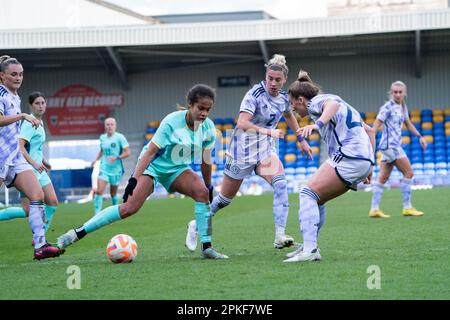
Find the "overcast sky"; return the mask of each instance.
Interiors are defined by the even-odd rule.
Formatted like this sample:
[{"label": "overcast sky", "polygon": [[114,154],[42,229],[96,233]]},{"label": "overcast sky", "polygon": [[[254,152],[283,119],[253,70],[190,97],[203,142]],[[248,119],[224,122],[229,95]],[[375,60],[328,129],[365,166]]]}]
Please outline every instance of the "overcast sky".
[{"label": "overcast sky", "polygon": [[249,11],[262,10],[279,19],[293,19],[326,16],[326,0],[224,0],[129,0],[107,0],[110,2],[130,9],[138,13],[146,15],[183,14],[192,13],[222,12],[237,11]]}]

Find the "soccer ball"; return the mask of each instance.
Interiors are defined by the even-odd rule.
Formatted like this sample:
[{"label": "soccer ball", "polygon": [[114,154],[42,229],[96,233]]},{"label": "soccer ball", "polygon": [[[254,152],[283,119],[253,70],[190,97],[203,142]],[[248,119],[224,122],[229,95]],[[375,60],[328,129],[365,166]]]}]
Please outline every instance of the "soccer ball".
[{"label": "soccer ball", "polygon": [[134,261],[137,255],[137,245],[135,241],[131,236],[124,234],[118,234],[111,239],[108,243],[106,251],[107,255],[112,262],[117,263],[131,262]]}]

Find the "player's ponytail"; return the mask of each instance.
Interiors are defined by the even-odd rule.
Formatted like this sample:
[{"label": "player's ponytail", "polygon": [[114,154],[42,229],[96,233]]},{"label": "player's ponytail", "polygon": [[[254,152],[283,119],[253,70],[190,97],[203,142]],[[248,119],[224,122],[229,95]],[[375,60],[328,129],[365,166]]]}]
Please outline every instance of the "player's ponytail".
[{"label": "player's ponytail", "polygon": [[321,88],[316,84],[312,80],[308,73],[308,72],[300,69],[297,80],[292,83],[289,87],[288,91],[289,95],[296,99],[297,99],[301,96],[309,100],[310,100],[321,92]]},{"label": "player's ponytail", "polygon": [[308,82],[313,83],[313,82],[308,73],[309,72],[303,71],[305,70],[300,70],[298,76],[297,81],[302,82]]}]

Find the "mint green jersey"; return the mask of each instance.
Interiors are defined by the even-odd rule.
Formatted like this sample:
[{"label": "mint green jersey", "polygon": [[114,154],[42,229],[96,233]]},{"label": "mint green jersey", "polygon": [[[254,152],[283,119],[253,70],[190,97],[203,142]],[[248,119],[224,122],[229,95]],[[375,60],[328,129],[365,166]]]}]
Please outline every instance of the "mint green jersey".
[{"label": "mint green jersey", "polygon": [[[43,122],[41,120],[41,124],[38,128],[34,128],[31,123],[27,121],[23,121],[20,131],[19,138],[28,142],[25,144],[25,148],[30,156],[36,163],[41,164],[43,160],[43,146],[45,142],[46,138],[45,130],[43,126]],[[35,118],[32,114],[31,117]]]},{"label": "mint green jersey", "polygon": [[[159,127],[151,140],[156,146],[160,149],[155,158],[149,166],[154,168],[161,172],[169,173],[177,171],[179,168],[188,166],[192,164],[201,164],[203,150],[213,148],[216,140],[216,130],[213,122],[207,118],[199,127],[195,132],[187,126],[186,119],[187,110],[173,112],[166,116],[161,122]],[[142,150],[141,155],[148,149],[148,143]]]},{"label": "mint green jersey", "polygon": [[[122,175],[124,171],[122,160],[118,158],[123,151],[123,149],[129,147],[129,144],[126,138],[120,133],[116,132],[110,137],[105,133],[100,136],[100,147],[103,153],[101,158],[100,165],[100,172],[106,173],[108,175]],[[111,157],[118,159],[112,163],[107,159]]]}]

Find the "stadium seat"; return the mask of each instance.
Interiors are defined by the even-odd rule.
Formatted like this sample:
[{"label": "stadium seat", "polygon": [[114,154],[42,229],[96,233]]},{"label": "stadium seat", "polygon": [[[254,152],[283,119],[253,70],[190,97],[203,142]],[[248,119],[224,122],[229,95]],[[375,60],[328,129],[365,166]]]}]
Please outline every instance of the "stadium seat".
[{"label": "stadium seat", "polygon": [[285,170],[286,174],[288,171],[288,169],[295,169],[296,165],[295,162],[286,162],[285,166],[284,164]]},{"label": "stadium seat", "polygon": [[307,162],[306,159],[302,158],[298,158],[297,156],[296,167],[299,168],[303,168],[301,167],[305,168],[307,166]]},{"label": "stadium seat", "polygon": [[421,111],[418,109],[414,109],[410,111],[410,117],[420,117],[421,115]]},{"label": "stadium seat", "polygon": [[415,170],[419,170],[418,169],[422,170],[423,168],[423,163],[419,162],[421,163],[416,163],[412,164],[412,168]]},{"label": "stadium seat", "polygon": [[160,123],[159,121],[149,121],[147,125],[149,126],[147,127],[154,128],[158,128]]},{"label": "stadium seat", "polygon": [[223,120],[223,124],[228,124],[234,126],[234,118],[224,118]]},{"label": "stadium seat", "polygon": [[376,112],[370,111],[371,112],[366,112],[365,114],[366,118],[374,118],[372,119],[376,118],[377,114]]},{"label": "stadium seat", "polygon": [[433,122],[436,123],[440,123],[444,121],[444,116],[440,115],[434,115],[433,118]]},{"label": "stadium seat", "polygon": [[410,119],[413,124],[420,124],[421,122],[421,117],[411,117],[411,119]]},{"label": "stadium seat", "polygon": [[375,118],[366,118],[364,122],[368,125],[372,126],[375,120]]},{"label": "stadium seat", "polygon": [[427,116],[431,116],[433,115],[433,111],[430,109],[422,109],[421,111],[421,115],[422,117]]},{"label": "stadium seat", "polygon": [[285,162],[287,163],[291,163],[296,161],[296,154],[290,153],[288,155],[287,153],[284,157]]},{"label": "stadium seat", "polygon": [[313,140],[309,142],[310,147],[320,147],[320,141],[317,141]]},{"label": "stadium seat", "polygon": [[285,140],[289,143],[290,142],[297,142],[297,137],[296,135],[291,133],[292,134],[288,134],[285,136]]},{"label": "stadium seat", "polygon": [[448,127],[446,127],[445,131],[445,135],[447,138],[445,139],[450,139],[448,138],[450,135],[450,126]]},{"label": "stadium seat", "polygon": [[233,130],[234,128],[234,124],[223,124],[222,129],[222,130],[226,131],[227,130]]},{"label": "stadium seat", "polygon": [[422,122],[432,122],[432,118],[433,120],[432,116],[422,116]]},{"label": "stadium seat", "polygon": [[[305,174],[306,172],[306,168],[303,166],[298,166],[298,164],[295,170],[295,174]],[[297,164],[299,163],[298,161]],[[445,164],[446,166],[446,163]]]}]

